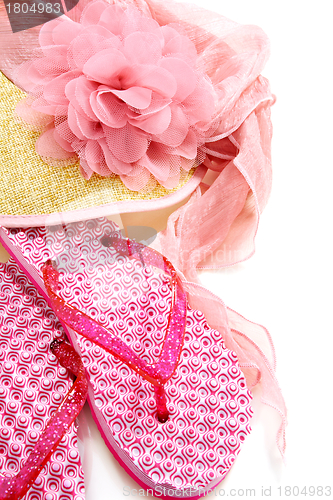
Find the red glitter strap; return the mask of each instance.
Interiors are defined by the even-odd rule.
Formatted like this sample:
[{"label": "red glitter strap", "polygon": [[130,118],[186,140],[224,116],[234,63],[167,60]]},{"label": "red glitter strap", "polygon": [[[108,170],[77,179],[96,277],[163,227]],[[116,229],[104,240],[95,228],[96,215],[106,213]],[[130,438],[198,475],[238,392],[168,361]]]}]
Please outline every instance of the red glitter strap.
[{"label": "red glitter strap", "polygon": [[73,385],[67,394],[64,400],[50,419],[39,439],[24,465],[17,475],[9,478],[5,477],[0,479],[0,500],[18,500],[24,497],[24,496],[34,483],[43,467],[49,460],[52,453],[68,430],[70,426],[80,412],[85,402],[87,396],[88,388],[85,372],[82,362],[79,356],[71,346],[63,341],[56,340],[51,343],[51,349],[53,353],[58,359],[61,365],[70,371],[77,377]]},{"label": "red glitter strap", "polygon": [[170,312],[167,331],[159,359],[155,364],[149,364],[141,358],[124,342],[112,332],[73,306],[69,305],[57,295],[57,290],[59,274],[50,260],[43,265],[43,278],[47,292],[51,300],[51,304],[59,319],[75,331],[109,352],[139,374],[146,380],[154,385],[158,419],[162,422],[166,421],[168,417],[164,385],[174,372],[177,366],[182,348],[186,322],[187,299],[179,278],[171,263],[159,253],[137,242],[120,238],[116,237],[104,237],[102,242],[104,246],[114,246],[120,254],[140,260],[146,265],[156,266],[170,276],[172,287],[172,307]]}]

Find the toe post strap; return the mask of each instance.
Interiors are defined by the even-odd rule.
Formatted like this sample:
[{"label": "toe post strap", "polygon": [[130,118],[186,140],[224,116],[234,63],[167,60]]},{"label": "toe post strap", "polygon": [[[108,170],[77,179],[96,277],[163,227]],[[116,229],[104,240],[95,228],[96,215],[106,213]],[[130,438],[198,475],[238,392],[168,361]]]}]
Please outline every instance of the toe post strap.
[{"label": "toe post strap", "polygon": [[86,400],[88,390],[88,386],[83,365],[79,356],[69,344],[63,341],[56,340],[51,343],[51,349],[53,353],[58,359],[61,365],[76,376],[76,380],[63,401],[49,420],[37,443],[31,452],[21,470],[15,476],[9,477],[4,477],[0,479],[0,500],[21,500],[34,483],[44,466],[73,422],[80,412]]},{"label": "toe post strap", "polygon": [[103,246],[113,247],[122,255],[135,258],[145,265],[150,265],[160,269],[171,278],[172,292],[172,303],[168,321],[168,325],[159,359],[153,364],[149,364],[139,356],[120,338],[113,331],[106,328],[75,307],[69,304],[58,295],[58,287],[60,274],[56,268],[55,263],[50,260],[46,261],[42,269],[44,282],[52,306],[59,319],[76,332],[103,348],[136,372],[153,385],[155,394],[157,417],[160,422],[165,422],[168,418],[167,401],[164,386],[176,370],[180,358],[183,345],[186,322],[187,299],[180,280],[172,264],[164,257],[153,249],[131,240],[122,239],[117,236],[111,237],[105,236],[101,239]]}]

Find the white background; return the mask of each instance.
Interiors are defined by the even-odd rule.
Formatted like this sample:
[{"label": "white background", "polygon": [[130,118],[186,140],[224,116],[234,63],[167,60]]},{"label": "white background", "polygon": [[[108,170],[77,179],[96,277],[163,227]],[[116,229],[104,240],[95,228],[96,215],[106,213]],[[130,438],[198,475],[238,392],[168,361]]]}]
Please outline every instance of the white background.
[{"label": "white background", "polygon": [[[333,82],[332,59],[332,5],[330,0],[311,2],[307,0],[196,0],[197,4],[220,13],[240,23],[260,25],[271,39],[271,58],[263,73],[270,80],[273,93],[278,97],[272,111],[274,131],[273,146],[273,161],[274,181],[272,195],[262,217],[256,242],[256,253],[250,260],[226,270],[202,275],[203,284],[222,298],[226,304],[253,321],[263,324],[269,329],[275,343],[278,365],[278,377],[289,411],[288,418],[286,467],[276,451],[275,440],[274,413],[261,407],[257,400],[252,435],[248,438],[233,468],[216,492],[223,487],[230,497],[233,489],[255,488],[257,497],[262,497],[262,486],[271,488],[272,498],[279,498],[278,486],[333,486],[332,457],[333,442],[332,433],[333,385],[331,363],[332,357],[332,236],[332,166],[331,149],[333,128],[331,123]],[[87,412],[93,438],[85,463],[87,488],[86,500],[124,500],[123,487],[140,488],[121,468],[104,445]]]},{"label": "white background", "polygon": [[[282,462],[275,445],[275,417],[273,412],[262,407],[256,394],[253,429],[231,471],[216,492],[217,498],[222,487],[231,497],[232,489],[241,490],[236,498],[247,498],[245,489],[256,488],[256,498],[262,497],[262,487],[271,489],[271,498],[279,498],[278,486],[297,486],[301,489],[305,486],[331,486],[333,491],[332,456],[333,442],[332,433],[333,385],[331,365],[332,355],[332,237],[332,166],[331,149],[333,128],[331,123],[333,82],[332,59],[332,5],[330,0],[319,0],[315,2],[296,0],[196,0],[197,4],[220,13],[240,23],[260,25],[271,39],[271,58],[263,73],[270,80],[272,89],[278,100],[271,111],[274,129],[273,148],[274,179],[272,195],[262,217],[256,241],[256,253],[250,260],[226,270],[201,274],[203,284],[222,298],[226,304],[246,317],[267,327],[275,343],[278,365],[278,377],[289,411],[288,417],[286,466]],[[86,441],[84,457],[86,500],[124,500],[123,488],[140,489],[138,485],[124,472],[105,446],[86,407],[84,415],[89,425],[92,438]],[[306,498],[299,493],[298,498]]]}]

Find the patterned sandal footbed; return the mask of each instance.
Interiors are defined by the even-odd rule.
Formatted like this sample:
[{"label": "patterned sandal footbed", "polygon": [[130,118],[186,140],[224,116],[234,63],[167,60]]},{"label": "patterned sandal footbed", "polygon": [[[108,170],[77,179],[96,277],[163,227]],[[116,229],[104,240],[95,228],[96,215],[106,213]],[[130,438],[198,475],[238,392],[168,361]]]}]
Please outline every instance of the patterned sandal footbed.
[{"label": "patterned sandal footbed", "polygon": [[[1,334],[0,355],[1,359],[0,378],[1,407],[0,454],[1,465],[0,492],[1,499],[52,500],[84,500],[83,473],[77,446],[77,427],[73,421],[81,409],[86,398],[87,385],[81,361],[71,346],[59,340],[62,330],[61,325],[45,300],[28,280],[14,261],[10,260],[7,264],[0,264],[0,316]],[[77,377],[74,384],[69,372],[65,367],[69,368]],[[53,340],[53,352],[58,357],[51,353],[50,344]]]},{"label": "patterned sandal footbed", "polygon": [[[97,423],[109,448],[135,480],[147,488],[161,492],[157,487],[172,489],[177,496],[199,497],[223,480],[235,459],[246,436],[250,431],[249,422],[252,412],[250,405],[251,397],[234,353],[225,348],[221,334],[209,327],[202,313],[188,308],[184,343],[177,369],[165,386],[169,419],[164,424],[155,419],[156,407],[153,386],[99,346],[68,328],[68,332],[74,345],[79,348],[89,381],[89,400]],[[32,277],[47,298],[42,279],[42,267],[47,259],[54,259],[62,276],[62,287],[59,293],[62,298],[107,328],[114,332],[148,363],[156,363],[160,355],[171,306],[171,292],[168,278],[137,261],[131,261],[112,248],[106,248],[101,242],[104,236],[112,233],[118,228],[104,218],[84,223],[77,223],[50,231],[45,228],[2,230],[3,243]]]}]

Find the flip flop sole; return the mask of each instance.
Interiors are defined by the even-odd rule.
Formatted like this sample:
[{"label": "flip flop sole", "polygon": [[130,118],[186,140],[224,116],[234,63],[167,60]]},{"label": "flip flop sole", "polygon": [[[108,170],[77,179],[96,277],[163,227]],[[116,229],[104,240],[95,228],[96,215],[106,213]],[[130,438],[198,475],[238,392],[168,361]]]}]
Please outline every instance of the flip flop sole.
[{"label": "flip flop sole", "polygon": [[[1,420],[0,441],[0,469],[3,476],[13,476],[18,472],[37,442],[50,417],[56,410],[73,383],[67,370],[61,366],[50,350],[49,346],[53,339],[61,333],[62,327],[45,300],[11,259],[7,264],[0,264],[0,323],[1,327],[0,354],[0,416]],[[77,426],[72,424],[33,485],[24,498],[28,500],[84,500],[84,487],[83,474],[77,444]]]},{"label": "flip flop sole", "polygon": [[[95,418],[110,449],[126,469],[139,483],[165,497],[180,496],[197,498],[216,486],[227,475],[250,428],[249,423],[252,413],[250,403],[251,395],[247,389],[244,377],[239,368],[236,355],[225,347],[221,333],[210,328],[201,312],[188,309],[186,331],[182,353],[177,369],[165,386],[170,419],[163,425],[156,418],[153,386],[139,377],[124,364],[82,336],[70,331],[71,339],[79,347],[90,383],[90,402]],[[120,255],[113,249],[102,247],[101,238],[117,228],[103,218],[93,221],[69,225],[53,233],[44,228],[7,231],[7,240],[26,261],[23,265],[33,271],[41,287],[41,266],[49,258],[56,260],[58,271],[63,272],[60,296],[118,335],[137,353],[151,363],[157,362],[167,327],[171,298],[171,291],[164,276],[154,272],[137,261],[130,261]]]}]

